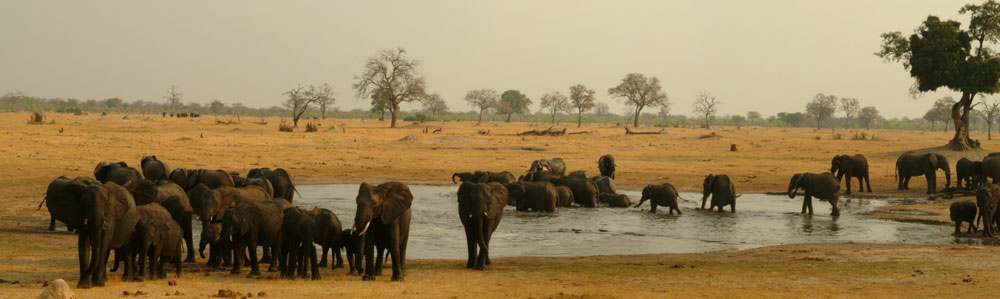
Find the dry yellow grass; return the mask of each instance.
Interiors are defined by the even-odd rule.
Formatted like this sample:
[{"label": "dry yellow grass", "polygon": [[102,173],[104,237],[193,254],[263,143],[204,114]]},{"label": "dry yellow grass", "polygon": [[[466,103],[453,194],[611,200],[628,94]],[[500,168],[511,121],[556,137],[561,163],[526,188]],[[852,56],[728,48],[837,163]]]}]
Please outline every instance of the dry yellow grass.
[{"label": "dry yellow grass", "polygon": [[[0,278],[21,284],[0,283],[0,297],[30,297],[40,292],[40,281],[62,277],[76,283],[75,237],[64,232],[46,233],[48,212],[36,209],[48,182],[59,175],[91,177],[95,163],[108,160],[137,164],[140,156],[155,154],[173,168],[219,168],[243,173],[254,167],[281,167],[289,170],[298,184],[379,182],[389,180],[423,184],[450,184],[450,173],[480,169],[522,173],[535,158],[563,157],[570,170],[584,170],[597,175],[596,158],[609,153],[617,157],[619,187],[635,189],[651,183],[671,182],[684,191],[700,191],[701,180],[707,173],[727,173],[736,180],[739,193],[783,191],[794,172],[828,172],[832,155],[861,153],[869,157],[874,195],[923,197],[924,180],[913,179],[910,191],[896,192],[893,170],[895,158],[905,151],[942,146],[952,134],[939,132],[872,130],[878,141],[850,141],[851,131],[840,129],[842,140],[834,140],[830,129],[727,127],[704,129],[668,129],[668,134],[625,136],[623,128],[597,125],[568,130],[591,133],[558,137],[515,136],[517,132],[550,125],[488,123],[478,128],[471,123],[402,123],[400,128],[390,129],[386,122],[333,119],[313,121],[321,125],[317,133],[278,133],[279,118],[266,118],[267,126],[251,123],[261,119],[244,117],[242,125],[217,125],[212,115],[196,119],[162,118],[158,115],[98,116],[47,115],[55,124],[27,125],[28,114],[0,114],[0,200],[4,205],[0,217]],[[399,284],[384,282],[364,283],[339,271],[318,282],[258,281],[221,273],[186,273],[175,288],[163,281],[125,284],[116,281],[103,288],[77,291],[85,297],[119,296],[122,291],[142,290],[156,297],[177,290],[189,297],[203,297],[223,289],[255,293],[262,290],[275,297],[298,297],[314,294],[345,295],[356,297],[386,295],[479,297],[484,296],[549,297],[596,296],[600,297],[725,296],[754,297],[760,296],[795,297],[810,295],[927,297],[957,294],[985,294],[997,279],[996,247],[833,244],[829,245],[789,245],[725,253],[563,258],[499,258],[488,272],[467,271],[460,260],[411,260],[407,281]],[[946,223],[948,200],[928,205],[889,207],[895,209],[918,209],[934,213],[929,216],[903,216],[873,212],[878,217],[912,217]],[[972,152],[943,152],[953,163],[963,156],[980,159],[988,150]],[[982,141],[984,149],[1000,149],[1000,141]],[[443,134],[423,133],[424,128],[443,128]],[[697,138],[714,131],[722,138]],[[490,129],[490,136],[476,135],[479,129]],[[729,152],[729,144],[736,144],[741,151]],[[681,263],[695,268],[672,268]]]}]

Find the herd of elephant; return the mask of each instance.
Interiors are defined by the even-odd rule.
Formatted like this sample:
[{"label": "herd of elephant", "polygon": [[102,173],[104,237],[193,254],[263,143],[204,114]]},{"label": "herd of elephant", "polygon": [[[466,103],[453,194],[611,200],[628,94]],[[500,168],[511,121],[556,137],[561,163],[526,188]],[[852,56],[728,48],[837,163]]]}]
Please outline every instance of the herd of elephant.
[{"label": "herd of elephant", "polygon": [[[361,184],[356,199],[357,207],[353,228],[344,228],[334,212],[321,208],[306,210],[293,205],[296,188],[285,169],[255,168],[245,176],[224,170],[169,168],[154,155],[140,159],[140,171],[123,162],[99,162],[93,177],[57,178],[50,183],[43,201],[51,216],[49,230],[54,230],[57,219],[79,235],[80,288],[105,285],[109,252],[115,251],[114,272],[123,261],[123,280],[153,279],[166,277],[164,264],[172,263],[179,277],[184,262],[195,262],[192,223],[196,215],[203,225],[197,250],[203,260],[205,247],[210,249],[206,265],[215,268],[232,266],[232,273],[239,273],[243,264],[249,264],[251,275],[260,275],[259,262],[269,263],[268,272],[280,271],[283,278],[308,277],[320,279],[319,267],[326,267],[328,251],[333,269],[345,267],[341,249],[345,249],[349,273],[361,274],[364,280],[375,280],[387,258],[392,260],[392,281],[403,280],[413,197],[405,183]],[[599,176],[588,177],[584,171],[568,172],[562,158],[534,160],[526,173],[517,178],[510,172],[478,171],[452,174],[453,183],[461,182],[457,193],[459,217],[465,229],[469,253],[467,267],[482,270],[489,264],[489,240],[501,220],[504,206],[513,205],[519,211],[555,212],[561,207],[632,207],[629,197],[615,191],[615,160],[610,154],[598,158]],[[977,188],[977,202],[955,202],[950,209],[958,233],[962,222],[970,222],[970,230],[978,230],[975,217],[983,218],[984,235],[992,236],[999,219],[1000,185],[987,183],[985,178],[1000,179],[1000,152],[975,162],[963,158],[956,164],[958,187]],[[838,215],[839,182],[846,176],[846,193],[851,194],[851,178],[858,178],[859,190],[871,192],[867,159],[862,155],[838,155],[832,159],[830,172],[793,174],[786,193],[793,199],[801,189],[804,194],[802,213],[813,214],[812,197],[831,202],[833,217]],[[939,154],[904,153],[896,162],[898,189],[907,189],[910,177],[923,175],[927,178],[928,193],[936,192],[936,169],[945,170],[945,188],[950,188],[950,171],[947,159]],[[724,174],[708,174],[703,181],[702,208],[735,211],[737,196],[733,179]],[[669,183],[644,186],[637,207],[648,201],[654,214],[660,205],[680,214],[677,189]],[[317,256],[315,244],[322,246],[321,259]],[[258,259],[257,246],[263,247],[263,256]],[[187,245],[186,257],[182,255],[182,245]]]},{"label": "herd of elephant", "polygon": [[[331,263],[333,269],[345,267],[341,249],[345,249],[350,273],[359,273],[366,280],[372,280],[381,273],[384,251],[392,258],[393,280],[402,280],[405,269],[405,251],[409,229],[411,194],[406,184],[392,182],[376,185],[362,183],[358,192],[354,229],[344,228],[335,213],[324,208],[303,209],[292,205],[296,190],[289,174],[283,169],[258,168],[250,170],[246,177],[220,170],[169,168],[155,156],[145,156],[140,161],[141,172],[124,162],[100,162],[94,172],[94,177],[57,178],[50,183],[43,201],[51,216],[49,230],[54,230],[57,219],[78,235],[80,275],[79,288],[103,286],[107,279],[107,264],[111,251],[116,252],[112,272],[117,271],[120,261],[124,264],[122,281],[165,278],[164,264],[172,264],[179,278],[184,262],[195,262],[192,229],[193,216],[197,216],[202,225],[198,251],[203,260],[206,246],[210,249],[207,266],[216,268],[232,266],[232,273],[239,274],[243,264],[249,264],[251,275],[260,275],[259,262],[269,263],[268,272],[279,271],[282,278],[309,277],[320,280],[319,267],[327,266],[327,251],[331,252]],[[315,244],[322,246],[322,257],[318,262]],[[263,256],[258,260],[257,247],[263,247]],[[182,244],[186,244],[187,256],[182,256]]]}]

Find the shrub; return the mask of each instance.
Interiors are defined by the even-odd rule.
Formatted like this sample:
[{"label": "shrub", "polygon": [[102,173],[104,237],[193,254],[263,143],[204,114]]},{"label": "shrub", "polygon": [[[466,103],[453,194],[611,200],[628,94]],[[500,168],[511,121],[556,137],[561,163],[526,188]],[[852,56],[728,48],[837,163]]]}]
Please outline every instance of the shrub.
[{"label": "shrub", "polygon": [[42,124],[43,122],[44,117],[42,113],[40,112],[35,112],[30,115],[29,119],[28,124]]},{"label": "shrub", "polygon": [[843,139],[843,135],[840,133],[835,133],[834,135],[833,133],[832,139],[837,140],[841,140]]},{"label": "shrub", "polygon": [[317,132],[318,130],[317,125],[313,123],[309,122],[311,123],[307,123],[306,126],[305,132]]},{"label": "shrub", "polygon": [[816,140],[821,140],[821,136],[818,135],[813,138]]},{"label": "shrub", "polygon": [[279,131],[284,132],[293,132],[293,128],[292,125],[289,124],[283,120],[282,120],[279,125]]}]

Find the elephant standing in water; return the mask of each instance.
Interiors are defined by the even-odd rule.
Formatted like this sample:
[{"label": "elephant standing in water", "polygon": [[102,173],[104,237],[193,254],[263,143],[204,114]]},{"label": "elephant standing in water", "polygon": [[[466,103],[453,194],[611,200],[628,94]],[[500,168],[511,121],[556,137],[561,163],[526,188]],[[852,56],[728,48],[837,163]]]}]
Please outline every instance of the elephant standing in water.
[{"label": "elephant standing in water", "polygon": [[712,197],[709,210],[712,210],[717,207],[719,212],[722,212],[724,206],[729,205],[731,212],[735,212],[735,202],[737,197],[735,190],[735,184],[727,175],[723,174],[716,175],[710,174],[705,177],[703,184],[703,195],[701,209],[705,208],[706,199],[711,195]]},{"label": "elephant standing in water", "polygon": [[945,188],[950,187],[950,178],[951,174],[948,159],[942,155],[935,153],[920,154],[908,152],[901,155],[896,162],[896,169],[898,177],[898,190],[909,190],[908,184],[911,177],[916,176],[925,175],[927,182],[927,194],[931,194],[936,193],[937,181],[936,170],[940,169],[945,172]]},{"label": "elephant standing in water", "polygon": [[[501,184],[494,182],[486,184],[475,184],[464,181],[458,190],[458,201],[459,217],[465,229],[468,251],[467,268],[485,270],[486,265],[491,264],[489,257],[489,245],[491,236],[501,221],[504,207],[508,199],[508,190]],[[478,246],[479,252],[475,252]]]},{"label": "elephant standing in water", "polygon": [[375,262],[375,245],[388,249],[392,259],[393,274],[392,281],[403,281],[405,274],[405,262],[411,215],[410,209],[413,199],[410,189],[405,184],[397,182],[387,182],[376,186],[366,183],[361,184],[356,200],[357,206],[355,220],[355,227],[361,230],[357,233],[364,238],[363,252],[365,263],[363,280],[375,280],[376,271]]},{"label": "elephant standing in water", "polygon": [[818,198],[822,200],[830,202],[832,209],[831,216],[839,216],[839,210],[837,204],[839,196],[839,184],[835,177],[830,173],[815,174],[811,173],[799,173],[792,177],[787,191],[789,198],[793,198],[797,195],[798,189],[802,189],[804,193],[804,199],[801,213],[804,214],[808,211],[809,216],[813,214],[812,197]]},{"label": "elephant standing in water", "polygon": [[645,201],[649,200],[651,207],[650,213],[655,213],[658,206],[664,206],[669,208],[668,212],[672,215],[674,211],[677,211],[678,215],[682,214],[678,207],[677,200],[679,196],[677,191],[674,186],[668,183],[666,183],[659,185],[647,185],[642,191],[642,195],[640,201],[635,207],[637,208],[642,205]]},{"label": "elephant standing in water", "polygon": [[295,186],[291,179],[290,174],[282,168],[272,170],[268,168],[256,168],[249,171],[247,176],[248,182],[246,183],[250,184],[249,178],[261,178],[266,179],[271,183],[273,190],[272,197],[279,198],[283,198],[290,202],[294,202],[293,196],[296,191]]},{"label": "elephant standing in water", "polygon": [[[454,173],[452,177],[453,183],[463,182],[481,183],[496,182],[502,184],[513,182],[515,179],[514,175],[508,171],[499,172],[479,171],[471,172]],[[454,180],[458,178],[458,182]]]},{"label": "elephant standing in water", "polygon": [[863,192],[867,182],[867,192],[872,193],[870,184],[869,171],[869,166],[866,158],[861,153],[853,156],[845,155],[839,155],[834,157],[831,162],[831,168],[830,173],[836,173],[839,185],[840,180],[846,176],[846,187],[845,194],[851,194],[851,178],[858,178],[859,192]]},{"label": "elephant standing in water", "polygon": [[554,158],[550,160],[548,159],[541,159],[533,161],[529,170],[529,172],[536,173],[545,173],[563,176],[565,176],[566,166],[562,158]]},{"label": "elephant standing in water", "polygon": [[598,164],[601,175],[602,176],[610,177],[611,179],[615,179],[615,173],[616,167],[615,160],[613,156],[609,154],[599,157]]},{"label": "elephant standing in water", "polygon": [[526,211],[530,210],[539,211],[556,212],[560,196],[557,187],[550,182],[546,181],[531,182],[523,181],[517,181],[503,185],[508,189],[509,201],[516,203],[517,211]]}]

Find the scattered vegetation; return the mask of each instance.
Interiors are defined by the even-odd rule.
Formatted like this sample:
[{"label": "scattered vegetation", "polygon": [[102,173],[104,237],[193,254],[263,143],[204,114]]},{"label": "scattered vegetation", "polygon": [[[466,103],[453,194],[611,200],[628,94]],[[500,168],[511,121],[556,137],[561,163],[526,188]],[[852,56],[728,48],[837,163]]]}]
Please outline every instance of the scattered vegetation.
[{"label": "scattered vegetation", "polygon": [[874,133],[870,134],[868,134],[865,132],[855,132],[855,133],[851,140],[860,140],[862,141],[867,140],[871,141],[876,140],[876,136]]},{"label": "scattered vegetation", "polygon": [[306,124],[306,127],[305,132],[317,132],[318,130],[318,126],[315,124],[311,122],[310,122]]},{"label": "scattered vegetation", "polygon": [[286,122],[287,121],[282,120],[279,125],[279,131],[284,132],[292,132],[294,131],[294,127]]},{"label": "scattered vegetation", "polygon": [[42,124],[44,121],[44,117],[42,113],[40,112],[33,112],[29,118],[28,124]]}]

